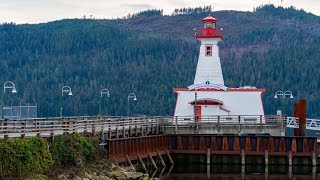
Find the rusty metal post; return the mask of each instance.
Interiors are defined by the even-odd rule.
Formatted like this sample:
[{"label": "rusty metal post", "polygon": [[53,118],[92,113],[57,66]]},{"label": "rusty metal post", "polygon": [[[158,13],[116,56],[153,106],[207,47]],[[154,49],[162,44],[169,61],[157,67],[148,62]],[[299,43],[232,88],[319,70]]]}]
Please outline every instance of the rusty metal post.
[{"label": "rusty metal post", "polygon": [[298,110],[299,114],[299,136],[305,136],[306,130],[306,101],[307,100],[303,99],[299,101],[299,112]]},{"label": "rusty metal post", "polygon": [[[298,109],[299,111],[298,103],[295,103],[294,106],[294,118],[298,118],[299,116],[299,114]],[[294,136],[299,136],[299,128],[294,128]],[[299,119],[296,119],[297,122],[296,123],[300,122],[299,121]]]}]

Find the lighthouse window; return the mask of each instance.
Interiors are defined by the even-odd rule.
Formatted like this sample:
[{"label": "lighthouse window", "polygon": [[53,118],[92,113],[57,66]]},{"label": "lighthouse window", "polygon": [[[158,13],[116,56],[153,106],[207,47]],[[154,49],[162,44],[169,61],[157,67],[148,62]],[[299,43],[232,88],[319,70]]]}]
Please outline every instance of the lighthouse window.
[{"label": "lighthouse window", "polygon": [[205,55],[208,56],[212,56],[212,46],[206,46],[205,49]]},{"label": "lighthouse window", "polygon": [[211,28],[215,29],[216,24],[211,22],[206,22],[208,23],[204,23],[204,28]]}]

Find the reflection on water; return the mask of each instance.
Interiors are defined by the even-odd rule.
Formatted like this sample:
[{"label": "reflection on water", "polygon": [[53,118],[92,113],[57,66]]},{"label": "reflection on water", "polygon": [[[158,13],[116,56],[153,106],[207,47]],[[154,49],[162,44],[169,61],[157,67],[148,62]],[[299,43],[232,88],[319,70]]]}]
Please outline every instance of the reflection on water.
[{"label": "reflection on water", "polygon": [[211,166],[195,164],[191,165],[181,165],[163,168],[150,174],[150,178],[155,178],[157,177],[164,180],[167,179],[191,180],[202,179],[220,179],[237,180],[244,179],[249,180],[272,179],[276,180],[281,179],[281,180],[288,179],[304,180],[315,179],[313,180],[320,179],[320,176],[318,176],[316,167],[310,167],[306,166],[302,167],[296,166],[291,167],[285,166],[271,166],[267,167],[261,166],[249,166],[227,165],[211,165]]}]

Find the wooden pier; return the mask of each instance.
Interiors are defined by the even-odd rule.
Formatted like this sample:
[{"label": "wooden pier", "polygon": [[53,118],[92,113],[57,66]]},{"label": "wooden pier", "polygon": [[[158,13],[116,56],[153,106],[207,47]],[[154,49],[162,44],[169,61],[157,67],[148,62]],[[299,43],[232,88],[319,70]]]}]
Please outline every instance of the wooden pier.
[{"label": "wooden pier", "polygon": [[74,133],[83,133],[102,134],[104,139],[144,136],[158,134],[268,134],[276,136],[284,135],[284,133],[287,121],[287,117],[283,116],[214,116],[202,117],[200,122],[196,117],[164,117],[160,116],[148,117],[119,117],[97,116],[61,117],[46,118],[24,119],[13,120],[9,119],[4,119],[0,120],[1,124],[0,131],[0,138],[9,138],[32,137],[36,136],[45,137],[51,137],[63,134]]},{"label": "wooden pier", "polygon": [[163,156],[169,159],[173,163],[170,155],[184,154],[206,156],[204,163],[211,164],[216,163],[214,157],[219,156],[234,156],[241,159],[238,162],[243,165],[252,162],[247,158],[251,156],[258,157],[262,157],[263,161],[259,162],[267,165],[273,157],[281,157],[285,159],[285,164],[292,165],[297,161],[295,159],[302,157],[311,165],[315,166],[318,155],[317,137],[283,137],[288,118],[284,116],[223,116],[201,117],[201,121],[195,117],[123,117],[87,116],[85,117],[69,117],[10,120],[6,119],[1,121],[0,138],[24,138],[37,136],[40,137],[52,137],[63,134],[78,133],[88,133],[100,136],[100,145],[108,148],[109,156],[113,161],[120,162],[141,161],[146,158],[151,159],[156,156],[159,158]]},{"label": "wooden pier", "polygon": [[[124,138],[108,140],[107,144],[109,145],[109,158],[120,162],[125,162],[128,155],[130,160],[137,160],[142,154],[142,158],[148,158],[149,155],[156,156],[159,154],[165,154],[168,152],[173,155],[185,154],[188,155],[201,155],[205,156],[202,163],[211,164],[215,163],[213,156],[233,156],[237,159],[234,163],[240,163],[241,165],[250,164],[259,164],[267,165],[270,163],[269,158],[282,158],[286,160],[280,164],[294,165],[294,159],[304,157],[309,165],[316,166],[317,162],[318,146],[316,137],[291,137],[269,136],[246,136],[224,135],[164,135],[162,136],[154,136],[131,138],[128,139]],[[251,156],[263,158],[261,162],[250,161],[247,157]],[[272,164],[277,164],[277,162],[273,162]]]}]

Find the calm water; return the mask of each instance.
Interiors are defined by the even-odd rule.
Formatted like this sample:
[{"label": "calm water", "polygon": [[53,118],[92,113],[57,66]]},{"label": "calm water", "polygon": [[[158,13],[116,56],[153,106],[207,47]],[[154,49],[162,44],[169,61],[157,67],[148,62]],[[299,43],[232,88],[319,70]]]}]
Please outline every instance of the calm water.
[{"label": "calm water", "polygon": [[150,178],[170,179],[184,180],[193,179],[193,180],[200,179],[211,179],[234,180],[238,180],[243,179],[248,180],[271,179],[294,179],[299,180],[320,179],[320,175],[318,175],[316,168],[310,167],[303,167],[295,166],[291,167],[283,166],[269,166],[267,169],[263,166],[250,166],[226,165],[211,165],[211,166],[195,164],[191,165],[186,164],[184,165],[180,165],[169,167],[152,172],[150,172]]}]

